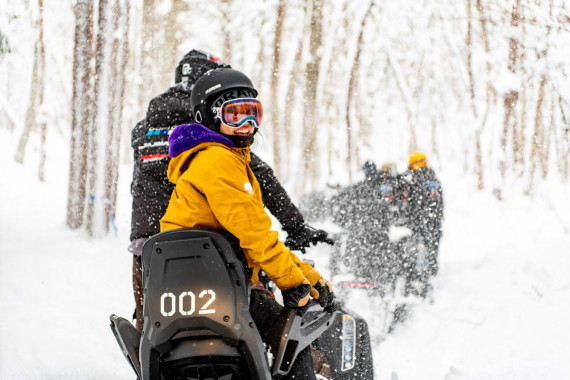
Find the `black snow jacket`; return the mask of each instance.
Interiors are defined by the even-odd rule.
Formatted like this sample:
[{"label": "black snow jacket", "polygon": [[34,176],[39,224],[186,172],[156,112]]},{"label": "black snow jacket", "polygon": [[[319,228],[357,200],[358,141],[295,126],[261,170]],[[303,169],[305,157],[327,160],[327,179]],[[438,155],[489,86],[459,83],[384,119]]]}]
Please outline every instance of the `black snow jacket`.
[{"label": "black snow jacket", "polygon": [[444,208],[442,185],[432,168],[425,167],[408,173],[410,186],[408,222],[414,233],[419,234],[425,238],[428,243],[438,244],[442,234],[442,224]]},{"label": "black snow jacket", "polygon": [[[174,185],[169,182],[166,175],[170,159],[168,155],[168,138],[170,131],[180,124],[193,122],[190,101],[190,93],[180,86],[173,86],[164,93],[151,100],[145,119],[137,123],[132,132],[131,143],[134,153],[134,162],[133,177],[131,188],[133,198],[131,222],[131,241],[136,239],[149,237],[160,232],[160,220],[166,211]],[[289,235],[303,226],[304,222],[303,216],[295,206],[275,176],[273,169],[252,152],[250,165],[260,185],[265,206],[278,220]]]}]

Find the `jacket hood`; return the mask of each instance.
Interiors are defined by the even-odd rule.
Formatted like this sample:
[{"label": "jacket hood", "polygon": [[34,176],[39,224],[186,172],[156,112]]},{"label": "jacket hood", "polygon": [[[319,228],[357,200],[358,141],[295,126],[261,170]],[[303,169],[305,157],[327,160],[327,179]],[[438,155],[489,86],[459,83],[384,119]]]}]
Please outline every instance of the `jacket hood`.
[{"label": "jacket hood", "polygon": [[191,110],[190,94],[183,91],[180,86],[173,86],[165,92],[157,96],[150,101],[146,115],[146,120],[149,125],[154,128],[165,128],[165,126],[174,126],[185,123],[189,123],[194,121]]},{"label": "jacket hood", "polygon": [[173,158],[186,151],[195,147],[204,142],[217,142],[231,147],[235,147],[235,144],[230,140],[219,133],[215,132],[200,124],[195,123],[191,124],[183,124],[178,126],[174,129],[169,137],[169,156]]},{"label": "jacket hood", "polygon": [[172,132],[169,138],[169,156],[172,157],[169,164],[167,175],[169,181],[175,184],[183,173],[186,171],[188,164],[188,158],[199,151],[209,146],[219,146],[229,150],[239,150],[246,160],[246,162],[250,162],[249,148],[236,148],[234,143],[224,136],[211,130],[200,124],[195,123],[193,124],[183,124],[176,127]]}]

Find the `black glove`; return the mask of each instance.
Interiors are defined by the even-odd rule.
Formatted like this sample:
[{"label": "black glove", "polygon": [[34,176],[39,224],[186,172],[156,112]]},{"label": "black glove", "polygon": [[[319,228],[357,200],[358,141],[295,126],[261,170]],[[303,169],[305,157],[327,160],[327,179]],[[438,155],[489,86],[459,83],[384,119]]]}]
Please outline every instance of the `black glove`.
[{"label": "black glove", "polygon": [[305,224],[304,224],[292,232],[288,232],[288,236],[285,241],[285,245],[292,250],[299,250],[303,253],[307,253],[306,252],[305,248],[310,247],[311,244],[315,245],[319,242],[323,242],[332,245],[334,244],[334,241],[328,237],[328,235],[326,231],[314,228]]},{"label": "black glove", "polygon": [[294,288],[282,291],[283,302],[285,306],[293,308],[302,307],[306,305],[310,299],[311,285],[306,281],[295,287]]},{"label": "black glove", "polygon": [[311,295],[314,299],[318,300],[319,304],[325,309],[328,305],[331,305],[334,299],[334,293],[331,285],[328,281],[323,278],[321,278],[313,287],[311,290]]}]

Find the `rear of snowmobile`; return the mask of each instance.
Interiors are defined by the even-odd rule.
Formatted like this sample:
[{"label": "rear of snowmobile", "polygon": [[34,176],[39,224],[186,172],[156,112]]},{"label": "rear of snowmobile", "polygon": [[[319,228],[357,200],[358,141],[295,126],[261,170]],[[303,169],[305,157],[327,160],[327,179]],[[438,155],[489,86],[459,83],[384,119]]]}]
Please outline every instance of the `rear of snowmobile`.
[{"label": "rear of snowmobile", "polygon": [[217,232],[193,229],[183,229],[164,232],[154,236],[145,245],[143,251],[144,315],[144,329],[141,335],[127,319],[111,315],[111,328],[123,353],[133,368],[138,378],[146,380],[185,379],[266,379],[281,378],[287,374],[298,354],[312,343],[325,353],[334,379],[372,379],[371,367],[368,376],[359,376],[359,356],[369,356],[370,344],[362,350],[354,341],[362,326],[348,314],[331,310],[323,310],[314,300],[302,309],[284,308],[280,316],[280,331],[273,331],[267,345],[262,342],[256,326],[249,312],[250,287],[242,265],[229,239]]}]

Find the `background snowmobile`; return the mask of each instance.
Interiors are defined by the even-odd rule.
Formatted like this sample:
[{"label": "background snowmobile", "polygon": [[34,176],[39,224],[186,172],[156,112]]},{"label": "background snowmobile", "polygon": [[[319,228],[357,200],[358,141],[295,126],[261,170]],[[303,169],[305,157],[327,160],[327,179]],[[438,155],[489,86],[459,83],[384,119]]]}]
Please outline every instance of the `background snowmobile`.
[{"label": "background snowmobile", "polygon": [[406,294],[425,295],[429,278],[426,264],[425,245],[421,236],[415,236],[409,223],[411,217],[408,205],[408,191],[404,180],[401,176],[391,173],[390,177],[371,178],[345,188],[336,188],[327,194],[322,192],[309,195],[302,200],[300,208],[306,219],[313,222],[329,220],[342,230],[333,236],[335,244],[331,254],[330,268],[333,276],[348,273],[353,275],[354,283],[359,282],[361,288],[373,289],[382,296],[392,294],[395,290],[398,281],[405,281]]},{"label": "background snowmobile", "polygon": [[342,294],[341,299],[349,299],[352,291],[366,291],[375,311],[368,319],[376,326],[383,326],[381,333],[389,333],[398,321],[405,319],[408,309],[408,304],[420,302],[428,296],[431,288],[429,283],[430,277],[426,246],[422,237],[414,233],[410,222],[414,216],[410,214],[408,181],[404,176],[391,171],[374,171],[371,175],[367,175],[366,179],[354,185],[342,188],[331,188],[326,193],[322,192],[309,195],[302,200],[300,209],[306,219],[312,222],[322,221],[330,221],[340,228],[340,232],[332,236],[335,242],[330,259],[331,280],[335,282],[335,288]]},{"label": "background snowmobile", "polygon": [[[335,379],[372,378],[371,365],[369,375],[364,377],[357,370],[358,360],[370,355],[370,345],[366,346],[367,352],[356,346],[355,338],[361,328],[350,315],[331,310],[323,310],[314,300],[302,309],[285,308],[278,317],[282,322],[279,331],[272,332],[267,351],[249,312],[249,297],[250,287],[241,262],[236,254],[236,246],[232,239],[217,232],[193,229],[182,229],[160,233],[148,240],[143,249],[144,313],[145,326],[141,336],[129,321],[115,315],[111,315],[111,328],[125,356],[140,379],[265,379],[280,378],[288,373],[297,355],[317,338],[322,337],[315,345],[326,347],[341,347],[322,351]],[[321,336],[327,330],[335,331],[326,337]]]}]

